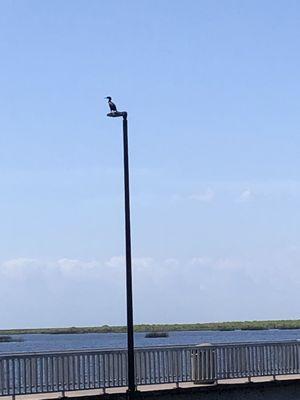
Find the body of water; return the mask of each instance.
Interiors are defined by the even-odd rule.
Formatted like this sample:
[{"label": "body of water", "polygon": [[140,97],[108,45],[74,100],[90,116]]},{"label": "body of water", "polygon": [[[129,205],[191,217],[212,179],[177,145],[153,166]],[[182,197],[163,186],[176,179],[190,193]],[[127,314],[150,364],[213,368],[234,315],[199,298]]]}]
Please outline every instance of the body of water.
[{"label": "body of water", "polygon": [[[68,350],[98,349],[105,348],[125,348],[127,344],[126,334],[114,333],[93,333],[89,334],[39,334],[17,335],[15,339],[21,339],[21,341],[15,342],[0,343],[0,353],[21,352],[55,351]],[[260,330],[258,331],[199,331],[169,332],[169,337],[165,338],[145,338],[145,333],[135,333],[135,347],[157,346],[178,345],[194,345],[204,343],[228,343],[243,342],[266,341],[300,340],[300,330]]]}]

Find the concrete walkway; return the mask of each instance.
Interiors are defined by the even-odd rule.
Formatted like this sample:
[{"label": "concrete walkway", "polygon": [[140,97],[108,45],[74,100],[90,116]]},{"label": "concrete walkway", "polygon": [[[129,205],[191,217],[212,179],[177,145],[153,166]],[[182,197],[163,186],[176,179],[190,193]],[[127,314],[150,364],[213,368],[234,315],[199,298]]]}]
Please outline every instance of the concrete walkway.
[{"label": "concrete walkway", "polygon": [[[176,389],[180,388],[182,389],[195,388],[197,387],[208,388],[212,386],[225,385],[235,385],[248,383],[250,382],[254,384],[256,383],[269,382],[274,380],[274,376],[269,376],[265,377],[256,377],[249,380],[248,378],[220,380],[215,384],[211,385],[205,384],[195,384],[191,382],[180,383],[179,385],[173,384],[159,384],[138,386],[137,389],[142,392],[151,392]],[[35,400],[54,399],[58,399],[63,396],[62,392],[56,392],[52,393],[46,393],[23,395],[19,395],[15,396],[15,399],[20,400]],[[101,389],[94,389],[90,390],[82,390],[65,392],[65,397],[75,397],[103,395],[104,391]],[[110,388],[105,390],[106,394],[119,394],[126,393],[127,387],[119,387],[117,388]],[[281,381],[295,380],[300,379],[300,375],[281,375],[276,376],[276,380]],[[13,396],[3,396],[2,400],[11,400]]]}]

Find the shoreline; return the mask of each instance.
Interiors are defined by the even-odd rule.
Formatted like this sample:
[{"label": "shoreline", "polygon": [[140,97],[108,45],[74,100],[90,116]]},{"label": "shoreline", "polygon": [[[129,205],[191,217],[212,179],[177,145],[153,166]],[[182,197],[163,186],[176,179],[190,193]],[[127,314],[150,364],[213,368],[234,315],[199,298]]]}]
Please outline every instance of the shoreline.
[{"label": "shoreline", "polygon": [[[134,331],[142,333],[161,331],[167,332],[174,331],[219,331],[252,330],[293,329],[300,329],[300,320],[266,320],[264,321],[242,321],[220,322],[203,323],[183,324],[139,324],[134,326]],[[126,326],[115,326],[104,325],[96,327],[76,327],[54,328],[2,329],[0,331],[0,335],[40,334],[73,334],[96,333],[126,333]]]}]

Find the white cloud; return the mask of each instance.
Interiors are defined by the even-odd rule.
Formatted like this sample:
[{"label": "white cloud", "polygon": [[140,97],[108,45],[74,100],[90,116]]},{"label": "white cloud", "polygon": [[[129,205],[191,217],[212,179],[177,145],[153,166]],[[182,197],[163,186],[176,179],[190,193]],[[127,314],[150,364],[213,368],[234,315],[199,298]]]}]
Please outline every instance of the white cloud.
[{"label": "white cloud", "polygon": [[75,274],[86,273],[95,270],[95,269],[100,267],[100,266],[99,262],[93,261],[85,261],[74,259],[63,258],[53,263],[49,263],[48,267],[51,268],[56,268],[66,274],[72,274],[77,273]]},{"label": "white cloud", "polygon": [[208,203],[212,202],[215,196],[215,192],[210,188],[207,188],[205,191],[198,193],[193,194],[189,196],[188,195],[188,199],[206,203]]},{"label": "white cloud", "polygon": [[0,273],[8,277],[14,278],[21,279],[26,275],[30,274],[35,271],[38,272],[38,271],[41,267],[41,265],[37,260],[28,258],[17,258],[15,259],[7,260],[1,263],[0,266]]},{"label": "white cloud", "polygon": [[[171,257],[163,259],[156,259],[149,257],[138,257],[133,259],[135,322],[163,322],[194,321],[286,317],[297,312],[297,305],[300,299],[299,287],[300,281],[300,252],[293,252],[287,246],[272,253],[268,251],[238,257],[229,254],[220,256],[207,255],[182,259]],[[48,261],[26,258],[11,259],[0,263],[0,312],[2,317],[0,327],[25,326],[35,326],[115,324],[124,323],[125,315],[125,257],[115,256],[105,261],[64,258]]]},{"label": "white cloud", "polygon": [[214,200],[215,196],[215,192],[210,188],[208,188],[200,192],[196,192],[189,195],[177,194],[173,194],[171,197],[171,201],[172,203],[176,203],[184,201],[195,201],[205,203],[210,203]]},{"label": "white cloud", "polygon": [[208,267],[212,269],[222,270],[226,270],[240,268],[240,261],[229,258],[223,258],[199,257],[195,257],[190,260],[190,264],[193,266]]},{"label": "white cloud", "polygon": [[30,267],[38,265],[37,264],[37,260],[28,258],[17,258],[15,259],[7,260],[2,263],[1,266],[4,269],[13,270],[17,269],[21,269]]},{"label": "white cloud", "polygon": [[195,257],[190,260],[191,265],[200,266],[210,265],[212,261],[212,259],[208,257]]},{"label": "white cloud", "polygon": [[252,191],[248,188],[244,190],[239,194],[239,195],[237,199],[237,202],[245,202],[250,201],[253,197],[254,195]]},{"label": "white cloud", "polygon": [[171,268],[178,267],[179,265],[179,260],[175,258],[169,258],[164,260],[164,264],[166,268],[171,267]]},{"label": "white cloud", "polygon": [[[150,257],[134,257],[132,260],[132,265],[137,268],[146,268],[150,267],[153,263],[153,259]],[[125,256],[114,256],[104,263],[108,266],[112,268],[122,268],[126,266],[126,260]]]},{"label": "white cloud", "polygon": [[218,260],[217,258],[215,265],[217,269],[224,270],[234,269],[241,268],[241,263],[240,261],[229,258],[219,258]]},{"label": "white cloud", "polygon": [[119,268],[124,266],[126,261],[124,256],[113,256],[105,263],[108,267],[115,268]]},{"label": "white cloud", "polygon": [[133,267],[141,269],[144,269],[153,267],[154,263],[154,262],[153,258],[149,257],[134,257],[132,263],[133,263]]}]

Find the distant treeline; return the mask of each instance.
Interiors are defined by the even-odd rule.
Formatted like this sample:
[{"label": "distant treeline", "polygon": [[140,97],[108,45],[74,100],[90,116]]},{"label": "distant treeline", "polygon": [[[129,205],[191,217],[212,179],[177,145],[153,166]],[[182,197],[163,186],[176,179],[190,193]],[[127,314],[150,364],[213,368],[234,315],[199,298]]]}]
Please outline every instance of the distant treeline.
[{"label": "distant treeline", "polygon": [[[244,330],[256,330],[279,329],[300,329],[300,320],[270,320],[268,321],[244,321],[222,322],[205,323],[183,324],[148,324],[134,325],[135,332],[176,331],[199,331],[206,330],[221,331]],[[0,330],[0,335],[27,334],[74,334],[81,333],[79,334],[88,333],[126,333],[126,326],[114,326],[104,325],[97,327],[78,327],[56,328],[17,329],[7,330]]]},{"label": "distant treeline", "polygon": [[23,341],[22,338],[18,338],[9,336],[5,335],[7,336],[0,336],[0,343],[11,342],[19,342]]},{"label": "distant treeline", "polygon": [[0,343],[5,342],[11,342],[12,340],[13,339],[9,336],[0,336]]}]

